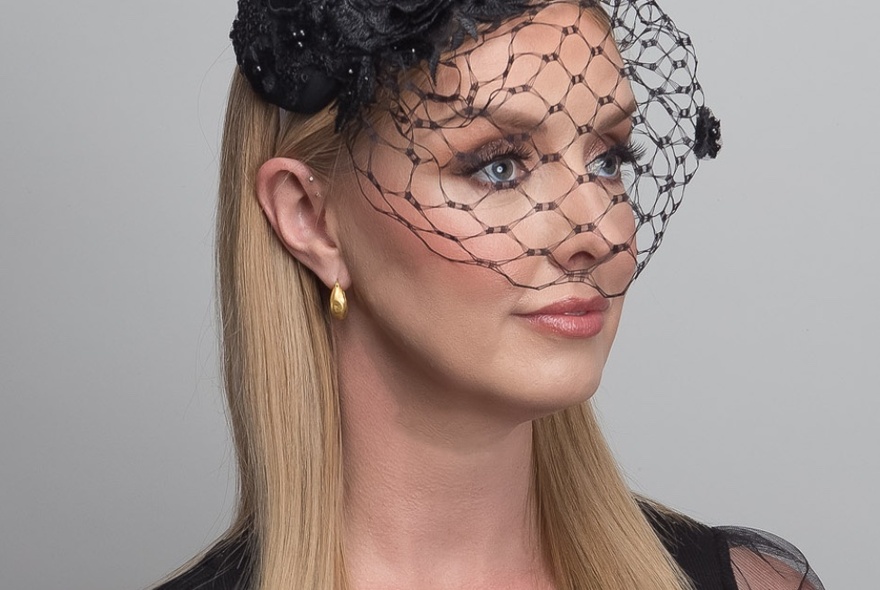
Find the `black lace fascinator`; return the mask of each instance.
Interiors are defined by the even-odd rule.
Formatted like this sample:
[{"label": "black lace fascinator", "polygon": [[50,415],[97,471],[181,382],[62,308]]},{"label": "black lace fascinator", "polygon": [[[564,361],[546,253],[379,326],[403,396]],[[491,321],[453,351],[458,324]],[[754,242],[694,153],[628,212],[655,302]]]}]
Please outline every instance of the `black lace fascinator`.
[{"label": "black lace fascinator", "polygon": [[311,114],[336,101],[338,127],[342,126],[357,116],[361,109],[372,102],[377,87],[381,81],[425,60],[436,67],[441,52],[457,48],[467,36],[476,37],[478,25],[497,22],[524,12],[529,3],[519,0],[311,0],[240,0],[238,16],[234,23],[231,38],[242,71],[263,99],[288,111]]},{"label": "black lace fascinator", "polygon": [[[568,282],[586,282],[606,296],[622,295],[656,250],[701,159],[715,158],[721,146],[720,123],[704,103],[692,42],[652,0],[240,0],[231,36],[240,69],[260,98],[289,112],[312,114],[330,106],[335,109],[337,131],[345,131],[361,190],[377,210],[405,224],[433,251],[451,260],[495,270],[515,285],[537,289]],[[565,242],[583,233],[600,244],[591,263],[574,268],[562,261]],[[478,119],[491,147],[463,148],[461,132]],[[367,115],[381,95],[392,124],[379,127]],[[585,217],[575,195],[589,195],[604,204]],[[530,113],[529,125],[510,125],[502,112]],[[603,146],[588,159],[571,156],[585,144]],[[524,270],[538,256],[548,259],[547,270],[538,273]],[[625,134],[611,130],[609,120],[629,119]],[[427,73],[427,83],[406,74],[418,68]],[[494,39],[492,60],[478,48]],[[354,149],[355,139],[380,149]]]}]

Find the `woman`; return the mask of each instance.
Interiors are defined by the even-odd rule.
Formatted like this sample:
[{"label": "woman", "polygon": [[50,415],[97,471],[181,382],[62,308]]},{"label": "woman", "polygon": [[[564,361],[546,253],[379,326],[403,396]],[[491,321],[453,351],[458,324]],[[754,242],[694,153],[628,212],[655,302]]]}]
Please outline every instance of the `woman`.
[{"label": "woman", "polygon": [[651,2],[379,2],[347,0],[308,3],[242,0],[232,36],[240,67],[233,81],[224,138],[218,244],[226,387],[238,453],[241,493],[234,525],[206,556],[160,588],[403,588],[608,589],[822,588],[796,549],[767,534],[741,529],[706,527],[630,493],[601,437],[588,401],[596,389],[619,322],[625,292],[655,251],[700,158],[714,157],[720,147],[719,124],[703,104],[690,40]]}]

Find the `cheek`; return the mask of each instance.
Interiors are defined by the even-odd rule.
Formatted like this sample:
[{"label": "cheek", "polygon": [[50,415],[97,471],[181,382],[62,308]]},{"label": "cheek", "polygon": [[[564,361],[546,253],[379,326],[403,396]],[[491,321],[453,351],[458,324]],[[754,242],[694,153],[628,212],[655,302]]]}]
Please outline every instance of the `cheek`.
[{"label": "cheek", "polygon": [[[473,264],[473,257],[463,246],[461,239],[448,232],[439,233],[428,219],[443,221],[445,229],[456,228],[463,232],[473,229],[474,220],[462,212],[446,209],[442,220],[438,213],[427,214],[414,208],[391,211],[377,207],[376,202],[385,202],[392,197],[381,194],[372,186],[348,190],[345,208],[340,214],[343,219],[343,249],[355,289],[372,308],[389,308],[389,298],[401,313],[421,313],[428,317],[437,316],[442,309],[459,310],[442,319],[448,323],[468,310],[499,299],[510,287],[509,282],[497,273]],[[500,241],[493,245],[485,244],[485,255],[497,256],[504,246]]]},{"label": "cheek", "polygon": [[498,343],[502,341],[500,329],[512,304],[505,300],[514,294],[511,284],[499,274],[485,268],[451,261],[443,257],[454,254],[457,248],[449,242],[435,244],[440,254],[428,249],[411,230],[395,219],[370,210],[360,218],[361,227],[353,236],[357,242],[358,253],[351,262],[353,310],[360,326],[357,333],[362,340],[371,343],[372,353],[386,359],[409,374],[424,378],[448,391],[485,391],[497,377],[486,368],[498,355]]},{"label": "cheek", "polygon": [[[358,220],[358,226],[352,234],[359,234],[357,241],[370,242],[373,250],[395,258],[403,265],[415,265],[417,272],[427,263],[435,271],[442,266],[437,259],[481,267],[492,266],[522,257],[525,248],[508,225],[529,216],[529,201],[521,195],[492,195],[488,198],[465,179],[439,167],[433,161],[414,165],[400,150],[382,146],[370,161],[374,168],[370,170],[359,168],[352,176],[350,190],[344,190],[352,207],[344,214]],[[453,273],[463,271],[458,264],[447,270]],[[362,227],[365,222],[371,229]]]}]

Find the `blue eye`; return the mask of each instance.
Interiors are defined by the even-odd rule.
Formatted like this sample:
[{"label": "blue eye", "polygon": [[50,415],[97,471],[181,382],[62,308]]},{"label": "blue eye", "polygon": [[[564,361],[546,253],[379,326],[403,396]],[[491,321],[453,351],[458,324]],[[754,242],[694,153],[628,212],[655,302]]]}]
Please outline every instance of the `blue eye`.
[{"label": "blue eye", "polygon": [[609,178],[616,179],[620,174],[621,170],[622,158],[617,154],[610,152],[606,152],[591,162],[588,167],[588,172],[597,176],[604,178]]},{"label": "blue eye", "polygon": [[530,172],[526,163],[532,158],[533,153],[531,148],[520,143],[515,143],[507,139],[502,139],[491,142],[472,152],[458,155],[461,162],[458,174],[469,177],[477,183],[495,190],[503,190],[515,188],[528,177]]},{"label": "blue eye", "polygon": [[487,181],[494,185],[500,185],[517,181],[522,172],[520,164],[514,159],[509,157],[496,160],[482,167],[477,173],[482,175]]},{"label": "blue eye", "polygon": [[620,178],[622,170],[621,169],[624,163],[635,165],[643,157],[645,152],[644,148],[631,143],[614,145],[587,165],[587,172],[601,178],[616,180]]}]

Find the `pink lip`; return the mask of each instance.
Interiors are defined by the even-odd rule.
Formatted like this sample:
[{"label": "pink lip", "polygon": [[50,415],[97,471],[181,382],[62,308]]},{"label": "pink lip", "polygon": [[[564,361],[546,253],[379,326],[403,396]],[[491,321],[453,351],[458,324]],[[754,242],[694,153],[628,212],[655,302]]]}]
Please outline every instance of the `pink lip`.
[{"label": "pink lip", "polygon": [[590,299],[574,298],[567,298],[553,303],[533,312],[518,315],[527,321],[531,326],[540,331],[569,338],[592,338],[602,331],[604,323],[604,312],[610,308],[610,301],[604,297],[598,296]]}]

